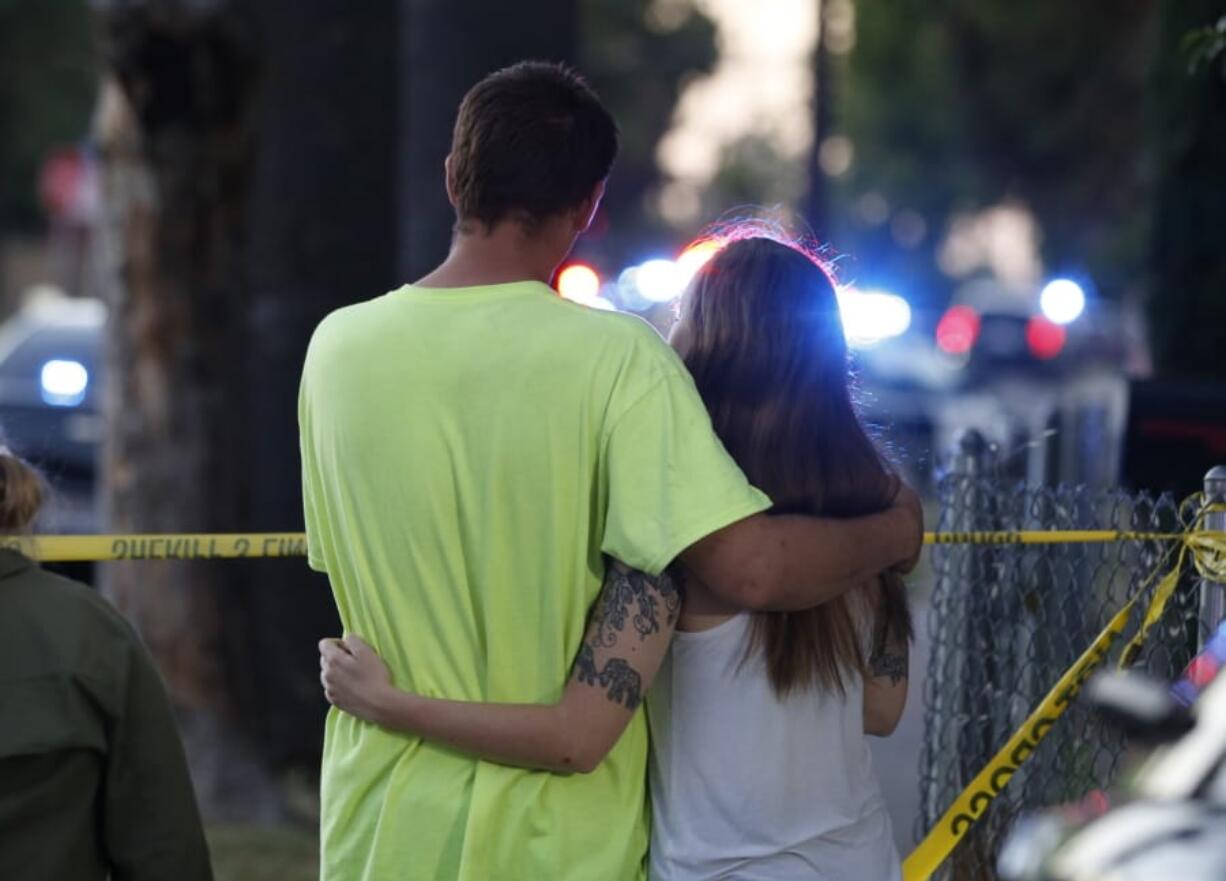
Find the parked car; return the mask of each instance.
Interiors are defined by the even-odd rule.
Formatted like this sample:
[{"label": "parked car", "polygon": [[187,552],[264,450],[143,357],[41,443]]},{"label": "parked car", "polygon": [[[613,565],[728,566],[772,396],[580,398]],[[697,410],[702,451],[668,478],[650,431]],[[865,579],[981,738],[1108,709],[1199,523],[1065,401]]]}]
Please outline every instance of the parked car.
[{"label": "parked car", "polygon": [[1038,289],[1015,289],[986,278],[965,283],[955,290],[950,304],[936,323],[934,337],[937,348],[964,369],[963,382],[969,384],[991,380],[1005,372],[1055,379],[1096,367],[1129,372],[1143,371],[1150,360],[1143,326],[1133,307],[1089,297],[1080,284],[1069,278],[1054,278]]},{"label": "parked car", "polygon": [[96,460],[102,433],[100,409],[101,348],[106,317],[105,306],[98,300],[68,297],[51,288],[32,291],[25,305],[0,327],[0,433],[7,445],[41,469],[53,490],[39,529],[43,531],[86,533],[96,531],[97,521],[94,499]]}]

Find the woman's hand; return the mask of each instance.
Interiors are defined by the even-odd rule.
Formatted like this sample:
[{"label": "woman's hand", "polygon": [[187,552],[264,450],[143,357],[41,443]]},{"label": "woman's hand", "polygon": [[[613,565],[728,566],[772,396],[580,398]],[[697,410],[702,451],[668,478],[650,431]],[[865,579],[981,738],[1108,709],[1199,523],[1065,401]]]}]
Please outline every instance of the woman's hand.
[{"label": "woman's hand", "polygon": [[340,709],[366,721],[382,725],[389,699],[394,693],[389,670],[374,649],[357,636],[349,635],[343,639],[327,638],[319,642],[321,675],[320,679],[329,702]]}]

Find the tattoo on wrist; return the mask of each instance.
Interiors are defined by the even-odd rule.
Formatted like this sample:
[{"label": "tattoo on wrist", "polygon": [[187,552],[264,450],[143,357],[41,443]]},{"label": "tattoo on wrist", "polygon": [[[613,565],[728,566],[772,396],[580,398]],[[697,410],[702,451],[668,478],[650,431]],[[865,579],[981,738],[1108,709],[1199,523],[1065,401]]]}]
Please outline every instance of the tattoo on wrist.
[{"label": "tattoo on wrist", "polygon": [[874,653],[870,660],[871,675],[875,678],[889,676],[892,685],[896,685],[908,676],[909,660],[907,650],[898,651],[894,648],[887,646]]}]

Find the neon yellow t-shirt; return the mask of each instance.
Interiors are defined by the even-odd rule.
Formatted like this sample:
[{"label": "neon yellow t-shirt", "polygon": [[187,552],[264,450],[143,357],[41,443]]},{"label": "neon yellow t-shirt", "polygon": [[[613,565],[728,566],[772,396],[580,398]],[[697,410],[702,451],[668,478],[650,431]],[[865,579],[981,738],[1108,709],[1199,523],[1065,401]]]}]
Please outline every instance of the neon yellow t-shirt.
[{"label": "neon yellow t-shirt", "polygon": [[[522,282],[462,289],[406,288],[332,313],[316,330],[306,357],[299,402],[304,501],[311,566],[328,573],[345,631],[367,638],[387,661],[397,685],[427,696],[479,701],[547,703],[559,700],[603,574],[602,552],[655,574],[695,540],[770,505],[766,496],[750,486],[712,432],[708,415],[684,366],[650,326],[635,317],[592,310],[560,299],[545,284]],[[327,718],[322,775],[322,878],[349,881],[624,881],[642,876],[647,840],[645,788],[647,736],[641,710],[606,760],[591,774],[564,776],[497,765],[365,723],[333,709]]]}]

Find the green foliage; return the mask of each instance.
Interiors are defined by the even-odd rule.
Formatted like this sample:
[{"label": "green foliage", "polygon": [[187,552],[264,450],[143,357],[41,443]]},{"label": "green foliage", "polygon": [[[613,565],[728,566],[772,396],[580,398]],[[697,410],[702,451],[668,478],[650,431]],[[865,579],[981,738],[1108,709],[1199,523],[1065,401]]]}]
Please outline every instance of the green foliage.
[{"label": "green foliage", "polygon": [[[976,0],[863,0],[857,4],[857,42],[838,83],[836,127],[851,137],[857,148],[857,165],[837,189],[835,208],[842,222],[842,246],[920,280],[938,300],[950,286],[933,264],[933,248],[952,213],[1015,198],[1032,207],[1043,231],[1042,255],[1050,267],[1087,269],[1105,295],[1119,294],[1142,269],[1144,255],[1120,248],[1120,242],[1137,240],[1145,193],[1141,158],[1145,64],[1152,18],[1150,0],[1119,0],[1105,16],[1097,6],[1045,0],[1029,3]],[[856,199],[871,190],[880,191],[892,208],[916,210],[927,223],[929,237],[910,253],[891,243],[887,229],[862,222],[855,212]]]},{"label": "green foliage", "polygon": [[1226,250],[1223,246],[1223,232],[1226,228],[1226,101],[1226,77],[1188,75],[1187,58],[1180,50],[1188,32],[1221,12],[1221,0],[1164,0],[1153,82],[1153,158],[1159,182],[1156,194],[1151,250],[1150,319],[1158,367],[1165,375],[1210,379],[1223,377],[1222,354],[1226,349]]},{"label": "green foliage", "polygon": [[800,180],[801,172],[794,162],[784,161],[772,139],[756,135],[741,138],[727,146],[723,152],[717,173],[702,201],[704,222],[708,222],[726,211],[736,211],[736,206],[751,206],[765,209],[794,200],[795,193],[803,191],[805,180]]},{"label": "green foliage", "polygon": [[37,191],[37,172],[48,149],[78,142],[85,138],[98,82],[90,18],[85,0],[0,0],[0,230],[38,230],[43,222]]},{"label": "green foliage", "polygon": [[1220,68],[1221,74],[1226,78],[1226,16],[1222,16],[1213,26],[1198,28],[1186,34],[1181,44],[1181,49],[1188,62],[1189,75],[1196,75],[1213,65],[1219,59],[1223,62]]},{"label": "green foliage", "polygon": [[668,234],[643,203],[660,177],[655,151],[662,136],[667,131],[679,93],[689,79],[710,70],[716,58],[713,23],[684,0],[585,0],[581,7],[583,43],[581,67],[621,127],[621,149],[605,199],[603,213],[608,222],[607,229],[594,229],[580,247],[598,252],[609,269],[640,258],[645,247],[656,247]]},{"label": "green foliage", "polygon": [[978,203],[983,183],[968,155],[966,114],[961,110],[950,28],[941,16],[933,14],[931,5],[907,0],[875,0],[857,5],[857,43],[845,66],[837,71],[835,127],[854,138],[857,160],[848,186],[855,191],[875,187],[889,195],[894,204],[905,205],[926,214],[944,214],[957,205]]},{"label": "green foliage", "polygon": [[[935,265],[935,244],[951,212],[986,203],[986,183],[970,152],[970,122],[959,101],[960,90],[953,55],[953,35],[938,6],[911,0],[872,0],[856,4],[856,48],[843,62],[832,64],[835,79],[833,129],[850,137],[855,147],[855,162],[850,173],[833,188],[830,208],[835,229],[834,246],[877,275],[906,280],[901,289],[910,297],[940,296],[945,282]],[[883,196],[891,212],[904,208],[918,212],[928,225],[929,233],[913,251],[903,251],[893,241],[888,224],[862,219],[857,202],[868,193]]]}]

